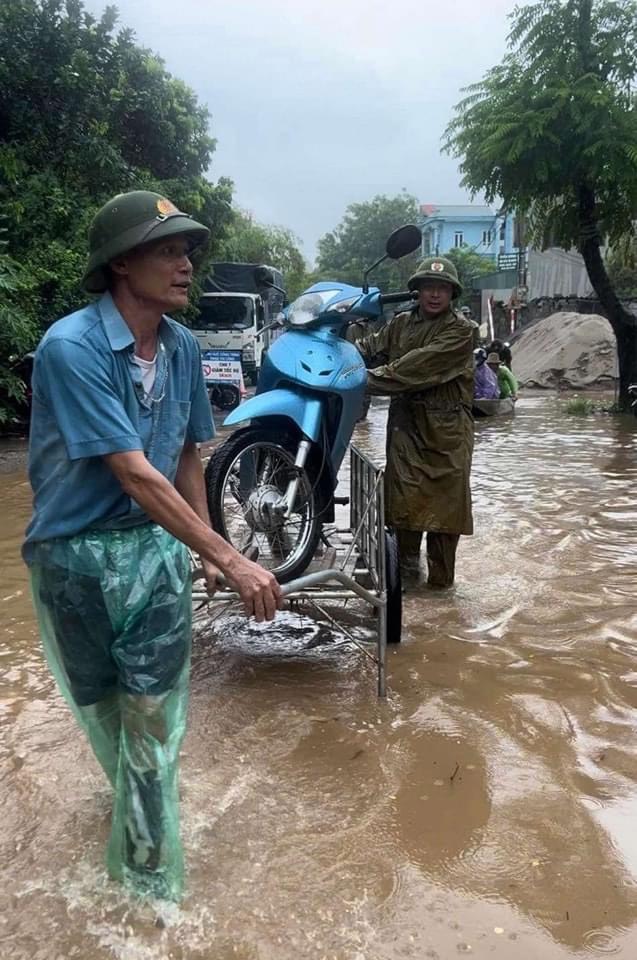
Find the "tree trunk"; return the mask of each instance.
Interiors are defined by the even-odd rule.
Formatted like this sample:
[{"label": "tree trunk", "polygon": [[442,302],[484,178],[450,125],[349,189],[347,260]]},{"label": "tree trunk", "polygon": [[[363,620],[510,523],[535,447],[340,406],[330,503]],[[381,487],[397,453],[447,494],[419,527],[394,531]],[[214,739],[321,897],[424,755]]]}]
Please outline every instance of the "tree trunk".
[{"label": "tree trunk", "polygon": [[580,251],[585,263],[590,281],[605,311],[616,337],[620,381],[619,402],[621,408],[627,410],[631,407],[628,389],[629,384],[637,382],[637,318],[626,309],[619,300],[608,276],[600,249],[600,238],[595,215],[595,199],[593,191],[588,186],[580,186],[579,191]]}]

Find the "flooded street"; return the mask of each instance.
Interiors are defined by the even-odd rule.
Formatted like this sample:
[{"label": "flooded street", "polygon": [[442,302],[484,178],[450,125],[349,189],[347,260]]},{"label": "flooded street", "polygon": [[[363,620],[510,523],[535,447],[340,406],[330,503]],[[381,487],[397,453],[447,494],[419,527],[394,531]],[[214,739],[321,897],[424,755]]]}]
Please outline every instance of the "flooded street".
[{"label": "flooded street", "polygon": [[[0,957],[4,960],[182,960],[394,960],[466,956],[528,960],[612,955],[632,960],[637,956],[637,438],[633,420],[567,417],[555,398],[530,396],[520,400],[516,419],[478,424],[473,477],[476,536],[460,540],[456,588],[445,594],[420,590],[405,597],[403,643],[388,655],[388,699],[377,699],[374,667],[310,619],[283,614],[278,627],[247,629],[236,620],[214,627],[197,620],[190,718],[181,767],[183,832],[188,865],[188,894],[182,906],[137,904],[106,878],[101,859],[109,825],[109,788],[43,663],[18,549],[29,511],[29,491],[22,467],[2,474],[0,630],[3,681],[2,722]],[[383,454],[386,407],[376,405],[356,432],[358,446],[377,458]]]}]

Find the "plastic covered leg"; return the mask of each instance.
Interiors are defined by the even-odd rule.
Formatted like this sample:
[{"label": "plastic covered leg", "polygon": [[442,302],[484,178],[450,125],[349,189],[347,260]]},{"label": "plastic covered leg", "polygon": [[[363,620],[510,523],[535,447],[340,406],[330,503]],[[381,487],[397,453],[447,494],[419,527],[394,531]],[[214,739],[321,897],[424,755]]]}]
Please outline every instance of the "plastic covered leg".
[{"label": "plastic covered leg", "polygon": [[115,790],[112,826],[106,861],[110,873],[138,893],[178,899],[183,889],[183,854],[179,834],[178,787],[178,756],[186,725],[190,665],[191,591],[189,558],[184,546],[154,524],[123,531],[108,531],[40,545],[32,571],[32,588],[45,651],[54,675]]},{"label": "plastic covered leg", "polygon": [[87,735],[96,756],[111,784],[115,785],[118,762],[121,720],[116,671],[109,652],[114,636],[109,616],[105,606],[98,577],[76,574],[67,567],[35,564],[31,569],[31,588],[45,656],[62,694],[72,710],[78,723]]},{"label": "plastic covered leg", "polygon": [[140,893],[178,900],[183,889],[184,866],[179,824],[178,753],[184,735],[187,697],[187,670],[181,683],[169,693],[158,697],[148,698],[131,695],[122,697],[122,729],[120,745],[120,757],[111,833],[107,850],[107,865],[110,874]]}]

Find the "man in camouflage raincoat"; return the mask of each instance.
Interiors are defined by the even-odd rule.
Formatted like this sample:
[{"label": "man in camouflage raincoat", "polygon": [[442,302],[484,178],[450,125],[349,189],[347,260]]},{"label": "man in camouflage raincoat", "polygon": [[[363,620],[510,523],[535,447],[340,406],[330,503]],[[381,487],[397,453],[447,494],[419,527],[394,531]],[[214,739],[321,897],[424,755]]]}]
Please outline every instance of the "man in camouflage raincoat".
[{"label": "man in camouflage raincoat", "polygon": [[424,260],[409,281],[409,289],[418,292],[418,304],[412,310],[395,315],[382,329],[356,343],[369,369],[369,393],[391,396],[387,433],[387,464],[385,478],[386,521],[397,530],[403,571],[407,578],[417,577],[423,531],[427,533],[428,584],[444,588],[454,583],[456,549],[460,536],[473,533],[470,480],[473,445],[473,421],[472,417],[474,322],[453,311],[451,303],[462,291],[454,264],[442,256]]}]

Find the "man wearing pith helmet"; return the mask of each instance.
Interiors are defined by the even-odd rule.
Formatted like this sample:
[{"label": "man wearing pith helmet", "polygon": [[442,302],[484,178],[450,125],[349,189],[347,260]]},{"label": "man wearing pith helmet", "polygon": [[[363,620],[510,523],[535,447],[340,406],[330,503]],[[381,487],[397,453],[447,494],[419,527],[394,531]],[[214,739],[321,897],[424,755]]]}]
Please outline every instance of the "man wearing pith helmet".
[{"label": "man wearing pith helmet", "polygon": [[166,314],[186,306],[192,278],[191,251],[208,238],[208,229],[185,214],[163,196],[146,190],[116,195],[98,211],[90,229],[88,262],[82,282],[86,291],[100,296],[88,305],[54,324],[42,339],[35,356],[29,470],[35,505],[22,552],[30,568],[33,597],[46,656],[56,679],[115,791],[107,861],[110,874],[145,895],[178,898],[182,891],[183,861],[179,832],[177,762],[185,726],[190,660],[191,580],[188,546],[199,555],[211,590],[220,570],[239,592],[248,613],[260,621],[273,618],[282,598],[273,575],[240,555],[210,528],[198,444],[215,435],[198,346],[191,332]]},{"label": "man wearing pith helmet", "polygon": [[473,533],[470,480],[474,425],[472,421],[474,323],[452,309],[452,303],[462,292],[454,263],[444,257],[429,257],[422,262],[407,284],[418,296],[414,308],[393,317],[383,329],[356,343],[369,368],[369,392],[391,397],[387,431],[387,464],[385,476],[386,519],[397,530],[403,574],[408,582],[418,582],[422,536],[425,531],[429,586],[446,588],[454,583],[456,552],[460,535]]}]

